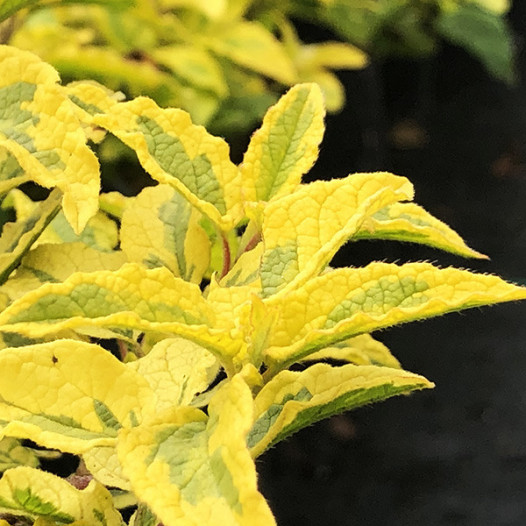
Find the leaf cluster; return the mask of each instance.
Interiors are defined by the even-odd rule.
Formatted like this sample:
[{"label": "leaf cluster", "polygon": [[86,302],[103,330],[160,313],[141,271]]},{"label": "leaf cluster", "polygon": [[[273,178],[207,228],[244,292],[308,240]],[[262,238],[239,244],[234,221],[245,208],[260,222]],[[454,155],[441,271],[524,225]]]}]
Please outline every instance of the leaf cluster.
[{"label": "leaf cluster", "polygon": [[[495,77],[508,81],[513,79],[512,39],[504,17],[508,7],[507,0],[226,0],[103,0],[91,1],[9,0],[0,5],[0,21],[21,8],[26,9],[5,22],[3,42],[34,52],[57,69],[65,80],[95,79],[113,90],[122,90],[130,97],[146,94],[160,105],[182,108],[191,114],[193,121],[223,135],[254,129],[265,111],[287,87],[299,82],[316,82],[322,87],[328,111],[339,111],[345,103],[344,89],[333,70],[358,69],[366,65],[369,57],[380,59],[387,56],[425,57],[434,53],[444,39],[463,47],[480,59]],[[298,35],[298,21],[309,23],[322,34],[322,42],[305,44]]]},{"label": "leaf cluster", "polygon": [[[4,526],[15,516],[38,526],[63,524],[118,526],[123,523],[119,508],[137,506],[129,525],[273,525],[275,520],[257,485],[254,460],[269,447],[303,427],[336,413],[434,385],[424,377],[406,371],[371,332],[388,326],[486,304],[526,298],[526,290],[492,276],[422,263],[393,264],[374,262],[364,267],[330,268],[330,262],[342,244],[360,239],[388,239],[422,243],[468,257],[485,257],[470,248],[449,227],[412,202],[414,189],[408,179],[385,172],[352,174],[345,178],[304,184],[300,181],[315,162],[324,130],[324,100],[318,84],[298,83],[269,110],[251,139],[241,165],[232,163],[226,142],[195,123],[183,109],[163,108],[147,96],[125,101],[109,89],[89,80],[62,85],[55,69],[27,51],[0,46],[0,189],[4,206],[17,219],[4,225],[0,240],[0,333],[2,337],[0,399],[0,512]],[[99,162],[87,144],[109,132],[133,150],[154,184],[132,198],[116,193],[100,194]],[[38,469],[40,458],[60,451],[78,456],[82,464],[68,481]],[[34,201],[18,187],[29,181],[51,190],[46,200]]]}]

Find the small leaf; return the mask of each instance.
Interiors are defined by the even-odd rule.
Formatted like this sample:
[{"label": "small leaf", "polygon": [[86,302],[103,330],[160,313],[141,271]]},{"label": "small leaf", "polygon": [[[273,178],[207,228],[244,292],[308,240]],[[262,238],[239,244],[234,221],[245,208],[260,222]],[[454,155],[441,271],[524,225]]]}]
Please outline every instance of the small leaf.
[{"label": "small leaf", "polygon": [[19,515],[33,519],[43,518],[55,524],[67,524],[75,521],[96,526],[122,526],[122,517],[113,506],[111,495],[108,490],[93,480],[85,490],[78,490],[66,481],[54,475],[28,467],[17,467],[6,472],[0,480],[0,510],[4,513]]},{"label": "small leaf", "polygon": [[3,378],[0,388],[0,431],[2,435],[30,439],[42,446],[78,454],[97,446],[111,446],[115,444],[118,429],[122,426],[131,426],[142,418],[142,411],[151,412],[153,408],[154,396],[146,381],[138,374],[112,356],[109,352],[95,345],[71,340],[58,340],[54,342],[13,349],[3,349],[0,354],[0,368]]},{"label": "small leaf", "polygon": [[255,399],[255,417],[254,424],[247,438],[247,442],[254,458],[258,456],[270,447],[300,429],[329,416],[415,390],[433,387],[432,383],[422,377],[406,371],[384,367],[347,365],[339,367],[332,367],[326,364],[316,364],[301,372],[282,371],[265,385]]},{"label": "small leaf", "polygon": [[414,203],[394,203],[380,210],[365,220],[360,230],[353,236],[353,240],[360,239],[392,239],[392,240],[413,242],[427,245],[454,253],[466,257],[488,258],[486,256],[468,247],[459,235],[445,224]]},{"label": "small leaf", "polygon": [[47,199],[35,205],[33,212],[26,218],[15,222],[4,225],[0,239],[0,284],[5,282],[11,273],[17,266],[24,255],[29,250],[58,212],[60,208],[60,204],[62,196],[59,190],[53,190]]},{"label": "small leaf", "polygon": [[298,58],[302,68],[307,69],[327,68],[336,69],[360,69],[366,66],[368,62],[368,57],[362,50],[348,43],[329,41],[318,44],[303,45],[299,48],[300,54]]},{"label": "small leaf", "polygon": [[255,467],[246,446],[246,435],[252,423],[252,397],[249,389],[240,376],[234,376],[211,400],[208,409],[209,417],[197,409],[186,407],[176,408],[152,418],[134,429],[122,430],[119,436],[118,454],[125,473],[129,476],[136,495],[152,509],[163,523],[187,526],[198,524],[224,524],[242,526],[266,526],[276,524],[263,497],[257,490]]},{"label": "small leaf", "polygon": [[210,241],[204,229],[200,226],[201,214],[171,186],[159,185],[155,187],[147,187],[128,205],[122,216],[121,227],[121,247],[129,260],[139,262],[150,268],[164,266],[171,270],[174,274],[194,283],[200,283],[209,266],[210,256]]},{"label": "small leaf", "polygon": [[30,180],[28,176],[27,176],[14,155],[4,148],[0,147],[0,195],[4,195],[11,190],[24,183]]},{"label": "small leaf", "polygon": [[354,174],[342,179],[327,181],[319,181],[300,187],[296,192],[270,202],[264,210],[263,233],[265,248],[261,266],[261,277],[264,296],[269,296],[279,291],[284,293],[294,287],[298,287],[317,274],[327,265],[340,247],[359,230],[365,219],[392,202],[413,198],[413,187],[407,179],[383,172],[371,174]]},{"label": "small leaf", "polygon": [[287,85],[293,84],[296,78],[294,67],[283,46],[269,31],[257,22],[241,21],[239,23],[217,26],[211,34],[202,42],[216,54],[229,59],[243,67],[264,75]]},{"label": "small leaf", "polygon": [[31,449],[22,445],[20,441],[11,437],[5,437],[0,440],[0,472],[4,472],[8,469],[20,466],[27,466],[35,468],[39,466],[39,460],[34,450]]},{"label": "small leaf", "polygon": [[288,194],[299,185],[302,175],[308,172],[318,157],[318,147],[323,136],[324,128],[323,120],[325,113],[321,92],[316,84],[298,84],[285,95],[265,115],[262,126],[252,137],[241,166],[244,199],[248,201],[266,201],[277,195]]},{"label": "small leaf", "polygon": [[63,210],[75,232],[80,233],[89,219],[97,212],[100,181],[98,161],[86,144],[86,138],[72,103],[58,84],[58,74],[51,66],[42,62],[36,55],[8,46],[0,46],[0,146],[6,149],[13,155],[28,177],[40,185],[49,188],[56,186],[63,192]]},{"label": "small leaf", "polygon": [[333,270],[311,280],[300,289],[290,293],[278,301],[266,301],[270,305],[279,305],[281,314],[272,332],[271,347],[267,352],[270,360],[279,363],[281,367],[304,358],[313,352],[353,336],[396,324],[426,318],[473,307],[526,298],[526,289],[506,282],[496,276],[476,274],[453,268],[440,269],[428,263],[410,263],[400,266],[384,263],[373,263],[363,268],[345,268]]},{"label": "small leaf", "polygon": [[225,230],[229,230],[241,219],[241,179],[238,169],[230,160],[228,146],[224,140],[208,134],[204,128],[193,124],[188,113],[178,109],[161,109],[150,99],[140,97],[132,101],[117,104],[111,113],[94,117],[94,122],[110,131],[135,150],[143,167],[153,178],[162,183],[171,185],[214,223]]}]

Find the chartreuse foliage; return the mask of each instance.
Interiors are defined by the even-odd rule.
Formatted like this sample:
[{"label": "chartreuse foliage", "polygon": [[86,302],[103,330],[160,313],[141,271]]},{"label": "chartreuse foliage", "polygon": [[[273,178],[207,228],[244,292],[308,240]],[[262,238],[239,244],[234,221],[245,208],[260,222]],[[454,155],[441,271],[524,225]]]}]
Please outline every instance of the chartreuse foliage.
[{"label": "chartreuse foliage", "polygon": [[[366,65],[370,57],[381,60],[385,56],[429,56],[439,48],[442,39],[463,47],[481,60],[494,76],[510,81],[513,77],[513,52],[512,37],[504,19],[510,0],[156,0],[100,0],[59,2],[48,0],[3,0],[0,4],[0,21],[15,13],[7,22],[4,39],[0,30],[0,43],[8,43],[37,53],[69,80],[92,78],[113,89],[123,89],[129,96],[148,95],[162,106],[173,106],[189,111],[194,122],[210,126],[222,134],[254,128],[267,108],[287,86],[300,82],[317,82],[322,89],[328,111],[338,111],[345,104],[345,91],[334,70],[359,69]],[[334,35],[327,40],[306,45],[297,33],[298,20],[303,20]]]},{"label": "chartreuse foliage", "polygon": [[[387,348],[370,335],[376,329],[480,305],[526,298],[526,290],[493,276],[423,263],[394,264],[374,262],[364,267],[330,268],[331,259],[344,243],[366,238],[419,242],[467,257],[481,257],[447,226],[413,203],[413,187],[407,179],[388,173],[364,173],[302,185],[301,178],[315,162],[324,129],[324,102],[317,84],[296,84],[267,114],[239,166],[230,161],[227,143],[195,124],[184,110],[161,107],[144,96],[126,102],[92,81],[60,85],[55,70],[28,52],[0,46],[0,143],[4,206],[16,216],[0,236],[0,330],[2,335],[0,401],[0,512],[4,518],[21,516],[37,525],[121,525],[118,506],[138,505],[130,525],[274,525],[274,519],[257,486],[254,459],[278,441],[309,424],[333,414],[434,385],[423,377],[403,370]],[[134,197],[99,193],[98,163],[86,140],[109,132],[131,147],[155,183]],[[82,465],[69,482],[39,470],[39,458],[56,450],[81,457]],[[34,202],[16,186],[29,180],[52,190],[46,200]],[[100,345],[100,338],[111,341],[115,355]]]}]

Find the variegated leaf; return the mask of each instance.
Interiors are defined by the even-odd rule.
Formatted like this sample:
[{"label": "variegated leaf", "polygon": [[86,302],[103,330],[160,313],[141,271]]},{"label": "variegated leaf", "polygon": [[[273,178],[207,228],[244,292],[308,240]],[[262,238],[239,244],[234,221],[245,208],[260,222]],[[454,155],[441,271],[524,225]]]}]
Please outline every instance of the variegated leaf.
[{"label": "variegated leaf", "polygon": [[204,229],[200,226],[201,214],[171,186],[163,185],[145,188],[127,207],[122,216],[120,236],[122,249],[130,261],[139,262],[150,268],[164,266],[171,270],[174,274],[194,283],[200,283],[210,263],[210,241]]},{"label": "variegated leaf", "polygon": [[4,225],[0,239],[0,284],[5,282],[11,273],[17,266],[24,255],[37,240],[44,230],[56,215],[59,211],[62,194],[57,188],[45,200],[36,204],[30,214],[23,219]]},{"label": "variegated leaf", "polygon": [[342,179],[327,181],[319,181],[303,186],[290,195],[271,201],[263,211],[263,236],[265,249],[261,266],[261,277],[264,295],[269,296],[279,291],[284,293],[292,288],[301,286],[318,273],[326,266],[340,247],[359,229],[366,218],[393,202],[413,198],[413,188],[409,181],[405,178],[382,172],[371,174],[354,174]]},{"label": "variegated leaf", "polygon": [[161,109],[150,99],[140,97],[132,101],[115,105],[109,114],[95,116],[94,122],[110,131],[135,150],[142,165],[151,176],[158,181],[172,186],[205,215],[224,230],[230,230],[241,218],[241,178],[238,168],[230,161],[228,145],[221,139],[208,134],[202,126],[194,125],[186,112],[178,109]]},{"label": "variegated leaf", "polygon": [[62,205],[66,216],[76,233],[81,232],[89,218],[97,212],[100,183],[98,160],[86,144],[86,138],[71,102],[58,84],[58,74],[51,66],[41,61],[36,55],[8,46],[0,46],[0,145],[11,153],[29,178],[47,188],[57,186],[63,193]]},{"label": "variegated leaf", "polygon": [[118,430],[123,426],[132,427],[142,420],[143,414],[152,412],[154,405],[154,395],[144,378],[119,361],[107,351],[95,345],[71,340],[58,340],[53,342],[13,349],[3,349],[0,354],[0,367],[3,377],[0,387],[0,436],[9,436],[30,439],[43,446],[77,454],[81,454],[95,446],[114,446]]},{"label": "variegated leaf", "polygon": [[370,403],[383,400],[396,395],[408,393],[415,390],[433,387],[433,384],[421,376],[398,369],[383,367],[347,365],[340,367],[332,367],[326,364],[315,364],[302,372],[282,371],[263,387],[255,399],[255,415],[254,424],[247,438],[247,442],[254,457],[258,456],[270,447],[298,430],[326,417]]},{"label": "variegated leaf", "polygon": [[388,239],[413,242],[427,245],[444,250],[466,257],[486,258],[486,256],[468,247],[459,235],[444,223],[431,215],[421,207],[413,203],[394,203],[380,210],[367,218],[352,239]]},{"label": "variegated leaf", "polygon": [[300,289],[294,291],[275,301],[271,298],[267,303],[279,306],[281,314],[273,330],[268,357],[273,362],[278,362],[280,367],[304,358],[313,352],[353,336],[396,324],[435,316],[454,311],[489,304],[522,299],[526,299],[526,289],[506,282],[496,276],[477,274],[453,268],[440,269],[428,263],[409,263],[401,266],[385,263],[372,263],[364,268],[345,268],[333,270],[311,280]]},{"label": "variegated leaf", "polygon": [[166,338],[156,344],[146,356],[127,365],[145,378],[157,396],[156,410],[160,411],[170,407],[189,405],[196,394],[206,390],[219,372],[219,365],[217,359],[207,350],[192,342],[179,338]]},{"label": "variegated leaf", "polygon": [[42,524],[88,524],[94,526],[122,526],[122,518],[118,512],[113,506],[111,494],[105,487],[92,480],[85,490],[78,490],[66,481],[52,474],[29,467],[17,467],[6,472],[0,480],[0,512],[46,521]]},{"label": "variegated leaf", "polygon": [[33,337],[39,337],[66,329],[88,331],[92,328],[122,329],[170,333],[190,339],[203,346],[218,356],[225,367],[229,368],[229,361],[239,350],[243,342],[229,332],[234,326],[232,321],[229,328],[223,327],[215,330],[214,312],[202,295],[198,286],[177,278],[166,268],[148,269],[129,262],[116,271],[101,271],[94,273],[75,273],[62,283],[48,283],[18,299],[0,314],[0,330],[16,332]]},{"label": "variegated leaf", "polygon": [[273,197],[291,193],[299,184],[303,175],[311,168],[318,156],[318,147],[323,136],[324,128],[323,120],[325,113],[322,95],[317,84],[300,84],[295,86],[272,107],[265,115],[262,126],[252,137],[241,166],[243,181],[243,193],[245,201],[267,201]]},{"label": "variegated leaf", "polygon": [[208,417],[198,409],[182,407],[154,416],[150,420],[133,429],[124,429],[119,433],[118,454],[125,473],[129,478],[136,495],[152,509],[163,523],[168,525],[193,526],[200,524],[223,524],[242,526],[267,526],[276,524],[262,495],[257,491],[255,467],[246,446],[246,436],[252,423],[252,396],[249,388],[238,374],[217,392],[208,405]]}]

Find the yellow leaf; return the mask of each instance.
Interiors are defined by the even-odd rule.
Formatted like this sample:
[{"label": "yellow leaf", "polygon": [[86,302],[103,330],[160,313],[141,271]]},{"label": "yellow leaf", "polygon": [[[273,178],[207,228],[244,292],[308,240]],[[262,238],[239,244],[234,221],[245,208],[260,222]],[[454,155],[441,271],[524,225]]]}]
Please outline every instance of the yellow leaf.
[{"label": "yellow leaf", "polygon": [[0,196],[5,194],[14,188],[30,180],[28,176],[27,176],[14,155],[4,148],[0,146]]},{"label": "yellow leaf", "polygon": [[190,45],[171,45],[159,47],[151,52],[152,58],[160,64],[168,68],[177,76],[184,81],[197,88],[213,92],[218,96],[222,98],[226,96],[228,92],[228,88],[219,64],[206,50]]},{"label": "yellow leaf", "polygon": [[100,270],[118,270],[127,260],[123,253],[118,251],[109,253],[96,250],[82,243],[47,244],[40,245],[25,255],[15,273],[3,286],[2,291],[8,294],[11,299],[16,299],[47,282],[62,282],[75,272],[92,272]]},{"label": "yellow leaf", "polygon": [[384,263],[373,263],[363,268],[345,268],[333,270],[311,280],[300,289],[293,291],[274,303],[279,306],[281,314],[274,328],[268,354],[270,360],[284,366],[306,357],[313,352],[353,336],[396,324],[439,315],[449,312],[489,304],[522,299],[526,299],[526,289],[506,282],[496,276],[476,274],[453,268],[440,269],[428,263],[409,263],[401,266]]},{"label": "yellow leaf", "polygon": [[131,486],[127,477],[123,474],[121,466],[117,456],[116,448],[112,446],[100,446],[89,449],[82,454],[82,458],[88,470],[98,482],[108,487],[117,488],[127,491],[131,491]]},{"label": "yellow leaf", "polygon": [[154,395],[146,381],[139,375],[120,362],[107,351],[95,345],[71,340],[58,340],[54,342],[40,344],[14,349],[4,349],[0,354],[0,368],[4,377],[0,387],[0,418],[3,422],[0,431],[2,435],[30,439],[42,446],[78,454],[82,453],[96,446],[114,446],[118,430],[123,426],[132,426],[141,420],[144,412],[152,412],[154,404]]},{"label": "yellow leaf", "polygon": [[145,378],[156,395],[156,411],[161,411],[170,407],[185,405],[189,405],[196,394],[207,389],[216,376],[219,370],[218,361],[210,352],[196,344],[181,338],[166,338],[156,344],[146,356],[134,362],[129,363],[128,367],[132,368]]},{"label": "yellow leaf", "polygon": [[115,191],[100,194],[99,199],[99,203],[100,209],[110,216],[120,220],[128,204],[132,202],[134,198],[132,197],[127,197],[119,192]]},{"label": "yellow leaf", "polygon": [[0,46],[0,142],[0,146],[8,150],[15,158],[28,177],[46,188],[57,186],[63,193],[62,205],[66,216],[76,233],[81,232],[89,218],[97,212],[100,183],[98,160],[86,144],[86,138],[76,114],[73,104],[58,84],[58,75],[52,67],[42,62],[36,55],[7,46]]},{"label": "yellow leaf", "polygon": [[35,204],[33,211],[26,219],[20,219],[15,222],[5,224],[0,237],[0,283],[5,282],[13,270],[16,268],[24,254],[30,249],[59,210],[62,196],[59,190],[53,190],[46,200]]},{"label": "yellow leaf", "polygon": [[401,368],[400,364],[396,358],[392,355],[387,347],[382,343],[376,340],[369,334],[362,334],[323,349],[307,356],[308,361],[330,360],[334,360],[353,363],[356,365],[371,365],[384,366],[394,368]]},{"label": "yellow leaf", "polygon": [[208,409],[209,417],[197,409],[186,407],[176,408],[152,418],[134,429],[124,429],[119,433],[118,454],[124,471],[128,476],[139,499],[147,504],[165,525],[194,526],[200,524],[220,524],[236,526],[270,526],[276,524],[263,497],[257,490],[255,467],[246,445],[246,436],[252,424],[252,396],[248,387],[239,374],[218,391],[210,402]]},{"label": "yellow leaf", "polygon": [[[52,243],[57,244],[65,242],[81,242],[100,250],[111,250],[118,244],[118,233],[116,223],[100,211],[90,218],[86,226],[80,234],[76,234],[64,215],[63,211],[59,211],[34,243],[33,247],[43,243]],[[13,189],[8,195],[1,206],[7,207],[11,206],[15,209],[18,220],[26,220],[38,212],[38,202],[34,202],[22,192],[17,189]]]},{"label": "yellow leaf", "polygon": [[204,128],[193,124],[188,114],[181,109],[161,109],[150,99],[140,97],[132,101],[117,104],[109,114],[95,116],[94,122],[107,129],[136,151],[139,159],[144,168],[153,178],[162,183],[171,185],[178,191],[192,204],[224,230],[230,230],[241,218],[241,180],[238,168],[230,160],[228,146],[224,140],[208,134]]},{"label": "yellow leaf", "polygon": [[68,524],[72,523],[87,524],[91,526],[122,526],[122,519],[117,510],[113,507],[111,494],[105,487],[92,480],[85,490],[76,489],[67,481],[52,474],[29,467],[17,467],[6,472],[0,480],[0,510],[4,513],[45,520],[45,524],[51,524],[46,521],[53,521],[52,524]]},{"label": "yellow leaf", "polygon": [[368,58],[365,52],[350,44],[341,42],[326,41],[322,43],[301,46],[299,56],[297,59],[300,63],[300,67],[306,70],[319,68],[344,69],[360,69],[366,66],[368,62]]},{"label": "yellow leaf", "polygon": [[281,43],[275,38],[273,34],[257,22],[241,21],[235,24],[217,25],[202,42],[216,54],[229,59],[243,67],[264,75],[289,86],[295,82],[297,74],[291,61]]},{"label": "yellow leaf", "polygon": [[34,450],[24,446],[21,444],[20,440],[10,437],[5,437],[0,440],[0,472],[4,472],[8,469],[20,466],[38,467],[39,463],[39,460]]},{"label": "yellow leaf", "polygon": [[93,273],[75,273],[62,283],[48,283],[18,299],[0,314],[0,330],[15,332],[33,337],[39,337],[66,329],[73,329],[84,332],[99,328],[150,331],[179,335],[202,345],[221,359],[223,364],[228,368],[230,357],[236,355],[243,342],[230,336],[230,330],[222,328],[214,329],[214,311],[202,296],[198,286],[177,278],[166,268],[148,269],[129,262],[116,271],[101,271]]},{"label": "yellow leaf", "polygon": [[319,85],[323,95],[325,107],[329,113],[335,113],[340,111],[345,104],[345,89],[337,75],[329,71],[328,71],[321,68],[317,69],[299,72],[302,82],[313,82]]},{"label": "yellow leaf", "polygon": [[303,175],[309,171],[318,156],[318,147],[323,136],[324,128],[323,121],[325,113],[322,95],[317,84],[300,84],[295,86],[285,95],[265,115],[262,126],[252,137],[241,167],[243,182],[243,196],[246,201],[267,201],[272,197],[288,194],[298,186]]},{"label": "yellow leaf", "polygon": [[264,295],[269,296],[279,291],[283,293],[301,285],[320,272],[330,261],[339,248],[359,230],[365,219],[390,203],[413,198],[413,187],[407,179],[383,172],[369,174],[354,174],[342,179],[327,181],[318,181],[301,187],[292,194],[271,201],[264,210],[263,229],[263,236],[265,248],[261,266],[261,277]]},{"label": "yellow leaf", "polygon": [[326,417],[370,403],[386,399],[395,395],[408,393],[415,390],[433,387],[433,384],[423,377],[403,370],[384,367],[348,365],[335,367],[325,364],[316,364],[301,372],[282,371],[265,385],[256,397],[254,424],[247,438],[247,442],[254,458],[258,456],[274,444],[300,429]]},{"label": "yellow leaf", "polygon": [[424,244],[467,257],[487,258],[486,256],[468,247],[459,235],[444,223],[434,217],[422,208],[414,203],[394,203],[380,210],[365,220],[360,230],[354,235],[352,239],[392,239],[400,241],[409,241]]},{"label": "yellow leaf", "polygon": [[120,236],[122,249],[130,261],[139,262],[150,268],[164,266],[171,270],[174,274],[194,283],[200,283],[209,266],[210,258],[210,242],[206,232],[200,225],[202,215],[172,187],[167,185],[144,188],[137,197],[129,203],[122,216]]}]

